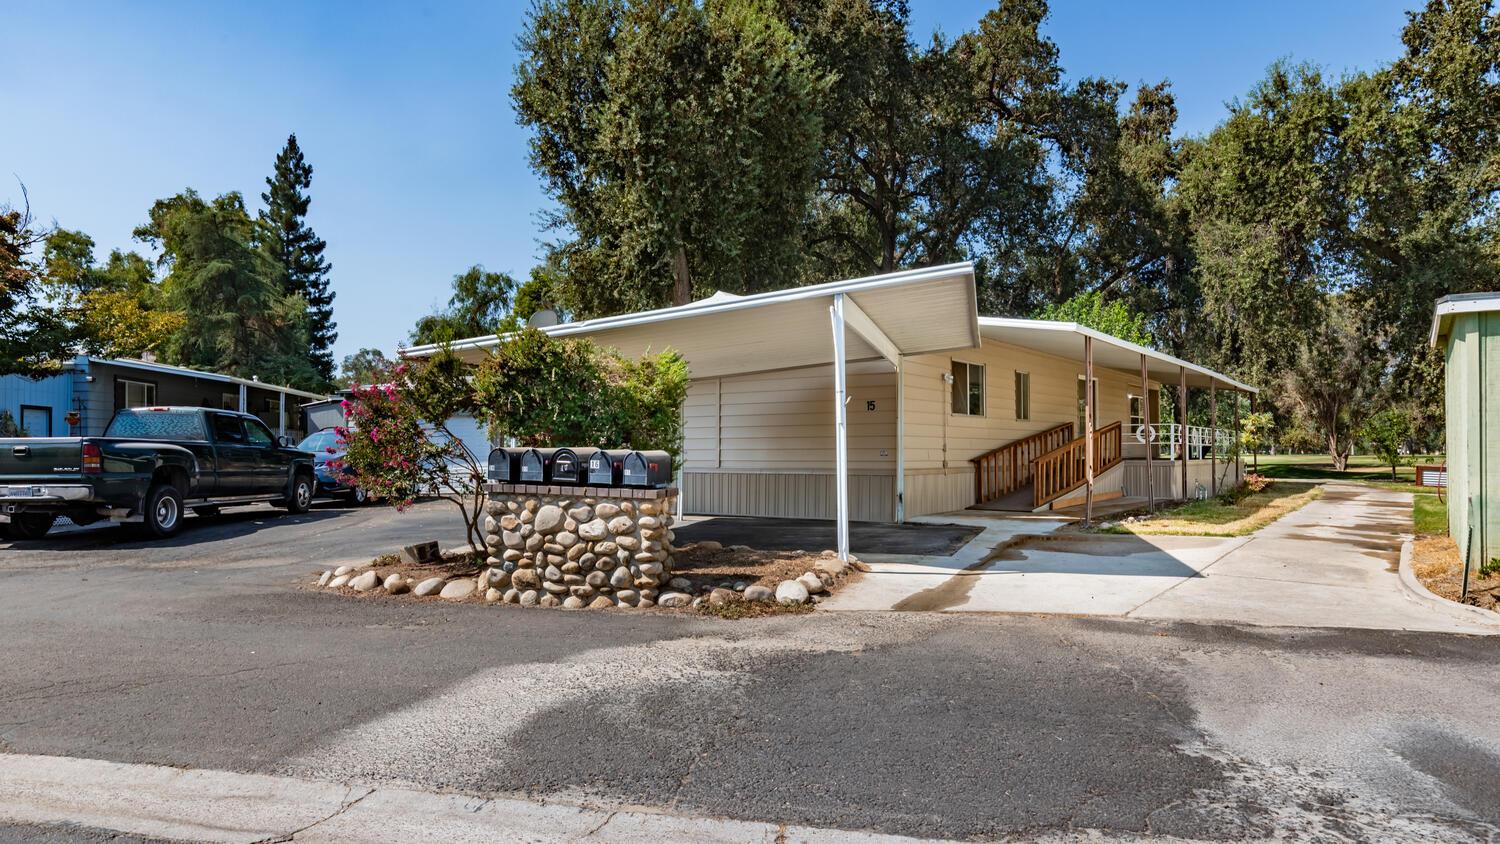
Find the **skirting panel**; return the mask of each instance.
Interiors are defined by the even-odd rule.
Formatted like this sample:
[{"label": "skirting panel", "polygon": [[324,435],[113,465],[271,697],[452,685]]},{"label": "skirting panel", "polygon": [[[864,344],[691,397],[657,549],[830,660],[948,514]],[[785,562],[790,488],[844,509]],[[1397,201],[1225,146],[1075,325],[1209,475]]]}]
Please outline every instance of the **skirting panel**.
[{"label": "skirting panel", "polygon": [[[685,471],[682,476],[682,503],[685,514],[783,517],[781,518],[836,519],[836,479],[832,473],[758,472],[740,472],[729,470]],[[890,475],[866,474],[849,474],[850,519],[854,521],[890,522],[894,520],[894,478]]]}]

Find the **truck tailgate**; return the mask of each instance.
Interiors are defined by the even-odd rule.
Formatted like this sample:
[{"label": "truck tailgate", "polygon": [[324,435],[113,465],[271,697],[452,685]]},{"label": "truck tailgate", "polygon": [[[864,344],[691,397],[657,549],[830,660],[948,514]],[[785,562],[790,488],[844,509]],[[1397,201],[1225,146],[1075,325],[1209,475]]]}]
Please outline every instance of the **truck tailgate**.
[{"label": "truck tailgate", "polygon": [[0,439],[0,486],[12,483],[29,483],[77,476],[81,471],[81,455],[82,439],[75,437],[62,438],[10,438]]}]

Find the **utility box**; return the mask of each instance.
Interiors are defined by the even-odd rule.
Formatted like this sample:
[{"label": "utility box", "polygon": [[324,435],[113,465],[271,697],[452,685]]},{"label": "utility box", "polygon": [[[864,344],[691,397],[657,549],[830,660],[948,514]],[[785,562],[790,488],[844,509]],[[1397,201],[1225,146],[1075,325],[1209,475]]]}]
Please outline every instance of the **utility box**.
[{"label": "utility box", "polygon": [[663,488],[670,484],[672,477],[672,463],[670,455],[664,451],[629,451],[623,459],[621,470],[621,485],[626,487]]},{"label": "utility box", "polygon": [[590,459],[588,473],[588,485],[595,486],[613,487],[622,485],[622,474],[624,458],[632,452],[628,450],[596,449]]},{"label": "utility box", "polygon": [[524,450],[502,447],[493,449],[489,455],[488,461],[487,476],[490,481],[505,483],[518,483],[520,459]]},{"label": "utility box", "polygon": [[589,481],[589,469],[590,461],[598,450],[594,448],[564,448],[555,449],[551,459],[550,482],[561,485],[586,485]]},{"label": "utility box", "polygon": [[531,484],[538,484],[547,483],[550,479],[552,458],[557,449],[551,448],[530,448],[523,451],[520,457],[517,482]]}]

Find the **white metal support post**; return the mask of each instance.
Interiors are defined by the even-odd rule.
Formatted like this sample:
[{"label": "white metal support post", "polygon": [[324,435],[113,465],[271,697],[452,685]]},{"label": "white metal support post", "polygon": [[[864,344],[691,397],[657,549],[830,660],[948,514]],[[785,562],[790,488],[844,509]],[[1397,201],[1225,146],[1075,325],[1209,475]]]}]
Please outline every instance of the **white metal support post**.
[{"label": "white metal support post", "polygon": [[834,294],[830,310],[833,334],[833,356],[835,388],[836,466],[836,525],[837,551],[839,559],[847,561],[849,553],[848,524],[849,515],[848,506],[847,413],[845,345],[845,310],[844,293]]},{"label": "white metal support post", "polygon": [[1084,335],[1084,356],[1085,360],[1084,393],[1085,424],[1084,428],[1085,446],[1085,462],[1084,473],[1086,486],[1084,526],[1091,525],[1092,521],[1094,497],[1096,449],[1095,434],[1096,422],[1095,418],[1094,365],[1092,336]]},{"label": "white metal support post", "polygon": [[247,388],[245,384],[240,384],[238,394],[238,411],[242,413],[247,412]]},{"label": "white metal support post", "polygon": [[904,493],[905,489],[904,430],[904,359],[898,357],[896,364],[897,390],[895,462],[895,515],[897,523],[905,523]]},{"label": "white metal support post", "polygon": [[286,394],[284,391],[279,393],[278,419],[279,425],[278,436],[286,436]]}]

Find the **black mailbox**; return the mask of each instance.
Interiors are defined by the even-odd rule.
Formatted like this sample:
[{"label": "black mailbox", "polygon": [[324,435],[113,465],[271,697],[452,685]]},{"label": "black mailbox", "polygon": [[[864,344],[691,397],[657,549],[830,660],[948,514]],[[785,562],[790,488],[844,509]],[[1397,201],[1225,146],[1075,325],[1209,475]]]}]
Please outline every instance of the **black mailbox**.
[{"label": "black mailbox", "polygon": [[593,448],[557,448],[552,456],[550,478],[551,483],[566,485],[584,485],[588,483],[590,461],[598,450]]},{"label": "black mailbox", "polygon": [[496,448],[490,452],[488,460],[488,480],[505,483],[518,483],[520,458],[524,450],[507,448]]},{"label": "black mailbox", "polygon": [[588,484],[592,486],[622,486],[622,472],[624,459],[632,452],[628,450],[617,450],[597,449],[589,461],[588,476]]},{"label": "black mailbox", "polygon": [[672,478],[672,465],[670,455],[664,451],[632,451],[627,453],[622,462],[621,475],[622,486],[633,487],[661,488],[668,485]]},{"label": "black mailbox", "polygon": [[551,448],[530,448],[522,452],[519,461],[518,482],[539,484],[549,481],[552,457],[556,450]]}]

